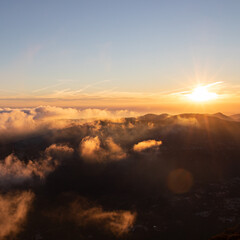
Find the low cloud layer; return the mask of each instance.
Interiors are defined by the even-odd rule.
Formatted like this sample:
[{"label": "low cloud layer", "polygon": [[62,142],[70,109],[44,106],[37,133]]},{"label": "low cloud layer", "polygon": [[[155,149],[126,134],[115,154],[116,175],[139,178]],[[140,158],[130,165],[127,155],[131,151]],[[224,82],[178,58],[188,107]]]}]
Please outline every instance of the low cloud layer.
[{"label": "low cloud layer", "polygon": [[[34,238],[40,234],[43,239],[87,239],[89,235],[94,239],[111,239],[116,238],[127,239],[137,235],[135,239],[140,239],[137,231],[145,231],[144,223],[149,230],[158,224],[154,221],[163,222],[161,208],[166,205],[165,198],[172,194],[189,194],[202,179],[217,179],[220,174],[239,174],[236,167],[236,157],[239,150],[240,140],[240,127],[239,122],[221,119],[215,116],[196,114],[183,114],[179,116],[171,116],[167,114],[158,115],[150,114],[139,117],[130,117],[119,120],[125,113],[115,113],[102,110],[84,110],[47,107],[40,107],[32,109],[5,109],[0,112],[0,119],[2,123],[0,130],[0,187],[5,194],[0,195],[3,203],[0,207],[4,221],[0,227],[2,238],[16,234],[16,239],[25,240],[29,233]],[[6,217],[3,206],[8,203],[4,209],[9,209],[14,205],[13,212],[6,211],[12,216],[8,222],[12,222],[16,229],[4,225]],[[36,200],[32,209],[29,213],[30,221],[23,225],[28,210],[26,203],[30,204],[33,198],[30,192],[34,192]],[[55,218],[42,213],[53,213],[56,209],[60,209]],[[67,200],[61,197],[69,192],[75,196]],[[215,162],[210,159],[213,149],[216,153]],[[155,208],[150,207],[154,205],[160,211],[154,215]],[[23,209],[21,217],[17,209]],[[89,118],[83,121],[81,120],[84,116]],[[227,150],[223,155],[222,149]],[[19,231],[24,225],[23,232]],[[108,119],[100,119],[104,116]]]},{"label": "low cloud layer", "polygon": [[136,116],[137,113],[126,110],[111,111],[102,109],[86,109],[82,110],[74,108],[65,108],[49,106],[42,106],[34,108],[18,109],[6,108],[0,109],[0,129],[1,139],[8,139],[16,136],[30,134],[38,131],[42,131],[48,129],[56,129],[66,127],[71,124],[66,120],[73,120],[83,121],[87,119],[119,119],[125,117]]},{"label": "low cloud layer", "polygon": [[9,138],[10,137],[19,135],[23,134],[27,134],[32,132],[36,130],[37,125],[32,114],[24,112],[24,111],[17,109],[4,109],[0,111],[0,131],[1,137]]},{"label": "low cloud layer", "polygon": [[47,106],[42,106],[34,109],[30,112],[34,115],[34,119],[44,119],[48,118],[59,119],[113,119],[127,117],[136,116],[136,112],[125,110],[121,110],[111,111],[104,109],[96,109],[92,108],[80,110],[81,109],[71,108],[66,108]]},{"label": "low cloud layer", "polygon": [[32,202],[34,198],[34,194],[32,192],[28,192],[24,191],[26,192],[13,192],[6,194],[4,194],[0,195],[0,239],[5,239],[8,237],[13,237],[19,232],[22,230],[22,227],[26,219],[27,215],[28,212],[31,207]]}]

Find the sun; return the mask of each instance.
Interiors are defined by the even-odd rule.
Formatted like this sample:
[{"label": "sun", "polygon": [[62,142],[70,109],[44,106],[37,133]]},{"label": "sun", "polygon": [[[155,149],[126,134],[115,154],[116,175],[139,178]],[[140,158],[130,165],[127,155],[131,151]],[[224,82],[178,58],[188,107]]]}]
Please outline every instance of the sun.
[{"label": "sun", "polygon": [[206,102],[212,100],[214,100],[218,98],[218,94],[214,92],[209,92],[208,89],[209,85],[203,86],[200,85],[193,89],[193,91],[189,94],[185,95],[192,101],[197,102]]}]

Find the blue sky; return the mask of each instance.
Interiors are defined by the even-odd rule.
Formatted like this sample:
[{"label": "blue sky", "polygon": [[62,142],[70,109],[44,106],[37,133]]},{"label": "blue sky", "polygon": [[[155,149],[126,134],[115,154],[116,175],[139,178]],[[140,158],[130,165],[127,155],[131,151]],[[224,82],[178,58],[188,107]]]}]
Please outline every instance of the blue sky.
[{"label": "blue sky", "polygon": [[197,81],[202,81],[208,83],[212,81],[220,81],[233,85],[239,83],[240,71],[240,33],[239,29],[240,19],[240,1],[235,0],[167,1],[153,0],[145,1],[137,0],[119,1],[91,0],[87,1],[59,0],[36,0],[26,1],[10,0],[0,2],[0,68],[1,94],[7,97],[16,94],[23,96],[48,96],[53,93],[70,92],[76,91],[83,92],[110,92],[159,93],[187,87]]}]

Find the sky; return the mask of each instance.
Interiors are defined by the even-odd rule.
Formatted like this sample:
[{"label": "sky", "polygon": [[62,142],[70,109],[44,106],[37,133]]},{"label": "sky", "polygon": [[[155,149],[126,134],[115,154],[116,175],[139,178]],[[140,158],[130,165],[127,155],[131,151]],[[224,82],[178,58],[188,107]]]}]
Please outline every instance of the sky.
[{"label": "sky", "polygon": [[[0,107],[28,107],[42,105],[53,105],[67,107],[129,108],[155,112],[214,111],[222,111],[228,113],[238,113],[240,85],[240,33],[239,29],[240,19],[239,11],[240,7],[240,0],[212,0],[186,1],[170,0],[166,1],[154,0],[143,1],[139,0],[118,1],[96,0],[83,1],[79,0],[38,0],[10,0],[0,2]],[[211,90],[219,95],[218,99],[201,104],[191,102],[184,93],[192,90],[198,84],[205,85],[218,82]]]}]

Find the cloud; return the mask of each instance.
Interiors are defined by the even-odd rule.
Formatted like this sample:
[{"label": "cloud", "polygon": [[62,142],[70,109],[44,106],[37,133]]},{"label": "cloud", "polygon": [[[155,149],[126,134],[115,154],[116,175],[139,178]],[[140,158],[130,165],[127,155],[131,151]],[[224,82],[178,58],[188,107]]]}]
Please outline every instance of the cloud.
[{"label": "cloud", "polygon": [[93,160],[97,161],[98,158],[102,158],[102,150],[100,146],[100,141],[98,137],[97,136],[95,137],[86,137],[81,141],[80,148],[80,152],[81,156],[85,159]]},{"label": "cloud", "polygon": [[191,118],[187,117],[189,118],[186,117],[178,116],[176,120],[176,124],[184,126],[192,126],[199,127],[199,123],[197,119],[195,118],[197,117],[189,117]]},{"label": "cloud", "polygon": [[72,217],[77,224],[81,226],[90,225],[94,225],[98,227],[98,228],[102,228],[106,231],[108,231],[118,236],[128,232],[130,228],[133,224],[135,220],[135,214],[134,214],[129,211],[105,211],[100,207],[94,207],[87,209],[81,209],[81,206],[77,202],[73,203],[71,207],[72,207],[71,211]]},{"label": "cloud", "polygon": [[74,108],[65,108],[49,106],[38,106],[40,107],[32,108],[20,109],[4,108],[0,110],[0,133],[1,135],[0,140],[12,138],[18,136],[30,134],[35,133],[49,129],[56,129],[71,126],[72,122],[69,120],[78,120],[80,125],[84,120],[103,119],[119,119],[124,117],[133,116],[137,113],[126,110],[111,111],[104,109],[105,110],[97,109],[84,109],[82,110]]},{"label": "cloud", "polygon": [[23,225],[26,220],[27,214],[31,206],[32,202],[34,198],[34,194],[31,192],[26,191],[22,192],[17,192],[5,194],[0,195],[0,239],[4,239],[9,236],[13,237],[18,233],[21,231]]},{"label": "cloud", "polygon": [[111,111],[104,109],[99,109],[91,108],[80,110],[81,109],[71,108],[65,108],[49,106],[41,106],[34,109],[33,108],[34,114],[34,119],[47,119],[51,118],[58,119],[108,119],[112,119],[121,118],[129,116],[135,116],[137,112],[132,112],[127,110],[123,110]]},{"label": "cloud", "polygon": [[41,156],[38,158],[33,160],[27,159],[29,160],[22,160],[18,158],[15,154],[11,154],[6,157],[2,160],[0,160],[0,186],[5,187],[20,185],[26,182],[32,181],[33,179],[37,180],[38,179],[44,179],[48,174],[52,172],[65,160],[69,159],[74,153],[74,149],[66,145],[62,144],[53,144],[46,148],[44,152],[41,152]]},{"label": "cloud", "polygon": [[28,160],[27,163],[26,163],[13,154],[9,155],[5,159],[0,162],[0,185],[3,186],[8,187],[12,185],[18,185],[31,180],[34,178],[32,177],[38,177],[42,179],[46,177],[50,172],[54,171],[57,166],[59,165],[59,161],[54,159],[53,158],[49,156],[45,158],[32,161],[33,160]]},{"label": "cloud", "polygon": [[138,143],[134,145],[133,149],[135,152],[139,152],[152,148],[156,149],[157,148],[162,144],[162,141],[150,140],[146,140],[148,141],[144,141],[138,142]]},{"label": "cloud", "polygon": [[110,159],[120,160],[127,157],[125,156],[127,155],[120,146],[115,143],[111,137],[108,137],[106,140],[106,144],[108,151],[108,157],[112,158]]},{"label": "cloud", "polygon": [[105,211],[101,206],[89,201],[85,198],[77,196],[74,196],[75,200],[70,202],[67,206],[61,207],[56,211],[52,213],[47,213],[48,216],[58,219],[58,221],[70,221],[83,228],[83,227],[87,228],[92,227],[96,230],[101,232],[105,232],[110,233],[116,236],[120,236],[129,232],[130,229],[133,225],[136,219],[136,213],[134,212],[124,210],[110,211]]},{"label": "cloud", "polygon": [[79,118],[79,112],[77,109],[71,108],[65,108],[49,106],[41,106],[32,110],[33,112],[32,111],[35,120],[40,120],[59,119],[74,119]]},{"label": "cloud", "polygon": [[1,138],[6,137],[17,136],[15,135],[25,134],[29,133],[35,130],[37,125],[33,118],[33,115],[27,113],[23,111],[14,109],[15,110],[7,110],[9,109],[0,111],[0,128]]},{"label": "cloud", "polygon": [[[22,110],[4,109],[0,110],[0,116],[6,114],[10,117],[4,123],[14,132],[17,128],[23,134],[27,130],[37,133],[20,139],[13,137],[13,141],[9,143],[4,142],[0,143],[0,151],[2,158],[0,162],[0,188],[6,192],[15,189],[31,189],[36,191],[36,207],[30,217],[31,224],[26,225],[26,231],[21,237],[29,236],[34,228],[42,237],[55,239],[59,236],[65,239],[70,235],[74,238],[86,238],[90,235],[95,239],[117,238],[129,231],[136,219],[136,215],[129,206],[134,206],[137,212],[141,213],[137,223],[143,225],[147,216],[142,210],[141,204],[135,204],[140,196],[149,196],[153,199],[159,199],[159,191],[164,194],[169,189],[172,193],[182,194],[190,191],[196,181],[215,178],[220,172],[224,174],[237,174],[236,167],[226,166],[225,155],[221,153],[223,146],[234,152],[239,149],[239,129],[236,122],[220,119],[214,116],[197,114],[185,114],[179,116],[159,115],[147,115],[136,118],[127,118],[120,121],[111,118],[103,120],[88,120],[83,123],[78,120],[67,119],[80,113],[77,109],[73,111],[69,109],[43,107],[40,111],[33,109],[26,109]],[[72,192],[96,200],[95,204],[75,197],[67,201],[61,196],[66,192]],[[204,156],[211,156],[212,149],[221,150],[218,156],[218,172],[215,164]],[[43,212],[51,212],[59,207],[64,206],[54,220],[41,213]],[[59,128],[56,123],[61,119],[71,124],[65,124],[65,128]],[[27,123],[16,124],[13,120],[26,117]],[[133,231],[127,238],[138,237],[137,232]],[[162,143],[160,139],[164,142],[164,148],[161,155],[159,149]],[[174,170],[173,166],[178,166],[185,171]],[[50,233],[41,229],[54,229]],[[32,218],[36,216],[40,217],[36,221]],[[200,127],[194,127],[197,121]],[[192,162],[192,156],[197,157]],[[237,164],[233,156],[232,161]],[[200,166],[196,168],[196,161]],[[172,148],[176,154],[173,156]],[[55,225],[60,226],[55,230]],[[190,155],[186,156],[186,150]],[[16,118],[11,117],[12,113]]]},{"label": "cloud", "polygon": [[120,146],[115,143],[111,137],[108,137],[102,144],[104,147],[104,149],[101,145],[100,140],[98,136],[94,137],[86,136],[88,137],[83,138],[80,144],[79,148],[80,154],[86,161],[93,162],[99,162],[114,161],[120,160],[126,157],[126,154]]},{"label": "cloud", "polygon": [[47,148],[45,150],[45,154],[48,156],[50,156],[59,160],[60,160],[71,157],[74,152],[74,149],[66,145],[60,144],[53,144],[51,145]]}]

